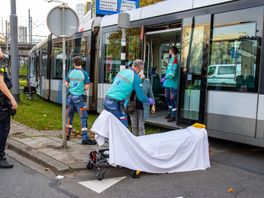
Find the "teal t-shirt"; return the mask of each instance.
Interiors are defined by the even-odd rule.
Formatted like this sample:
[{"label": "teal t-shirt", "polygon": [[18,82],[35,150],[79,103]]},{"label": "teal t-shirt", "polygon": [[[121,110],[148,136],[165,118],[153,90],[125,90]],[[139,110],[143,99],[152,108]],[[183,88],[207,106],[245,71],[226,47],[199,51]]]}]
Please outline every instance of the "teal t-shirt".
[{"label": "teal t-shirt", "polygon": [[88,73],[85,71],[81,69],[74,69],[70,71],[69,72],[66,77],[66,81],[70,82],[69,83],[69,92],[72,94],[77,96],[84,95],[85,87],[85,85],[90,83],[90,79]]},{"label": "teal t-shirt", "polygon": [[179,78],[178,73],[178,66],[175,62],[175,58],[177,58],[176,56],[171,58],[170,58],[168,66],[166,71],[165,80],[163,85],[165,88],[169,88],[178,89],[178,82]]},{"label": "teal t-shirt", "polygon": [[144,94],[142,87],[142,83],[138,75],[134,70],[130,69],[124,69],[119,72],[115,78],[113,83],[108,90],[106,94],[107,96],[111,98],[119,101],[123,101],[127,99],[134,89],[136,92],[137,97],[142,103],[146,103],[148,99]]}]

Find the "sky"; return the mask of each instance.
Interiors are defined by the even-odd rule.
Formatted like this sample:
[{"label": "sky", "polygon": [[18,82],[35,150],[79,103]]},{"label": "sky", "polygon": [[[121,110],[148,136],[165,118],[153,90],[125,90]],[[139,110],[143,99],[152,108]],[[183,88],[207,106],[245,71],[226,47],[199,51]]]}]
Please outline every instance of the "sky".
[{"label": "sky", "polygon": [[[16,0],[16,5],[18,20],[18,25],[21,26],[28,26],[28,9],[32,10],[31,11],[31,15],[33,20],[33,35],[47,36],[49,33],[49,31],[46,25],[46,20],[48,12],[54,7],[60,4],[56,3],[48,3],[47,1],[43,0]],[[3,31],[5,32],[5,20],[9,21],[10,9],[10,0],[1,0],[0,9],[0,33],[2,33],[2,18],[4,23]],[[72,8],[74,8],[77,3],[84,3],[85,5],[86,0],[63,0],[63,1],[68,3],[68,5]]]}]

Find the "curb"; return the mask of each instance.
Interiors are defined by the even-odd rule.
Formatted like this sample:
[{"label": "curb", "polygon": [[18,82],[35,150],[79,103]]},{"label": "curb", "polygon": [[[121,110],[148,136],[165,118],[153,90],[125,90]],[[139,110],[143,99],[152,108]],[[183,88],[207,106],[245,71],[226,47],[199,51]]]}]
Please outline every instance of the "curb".
[{"label": "curb", "polygon": [[72,168],[65,164],[58,161],[53,158],[38,151],[22,143],[11,138],[9,138],[7,144],[8,148],[23,156],[32,160],[48,168],[49,168],[56,173],[61,173],[72,172],[73,170]]}]

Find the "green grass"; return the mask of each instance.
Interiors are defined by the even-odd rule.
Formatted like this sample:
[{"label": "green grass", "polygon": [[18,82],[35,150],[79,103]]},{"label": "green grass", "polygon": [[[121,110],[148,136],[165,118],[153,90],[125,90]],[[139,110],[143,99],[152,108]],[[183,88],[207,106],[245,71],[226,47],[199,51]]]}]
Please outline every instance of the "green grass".
[{"label": "green grass", "polygon": [[[62,130],[62,125],[61,112],[62,110],[61,105],[56,104],[45,100],[36,95],[33,96],[32,100],[28,100],[25,94],[21,93],[20,98],[21,102],[19,103],[18,108],[17,115],[13,119],[17,121],[32,128],[39,130]],[[151,134],[166,131],[162,128],[146,125],[146,134]],[[76,111],[73,123],[73,129],[78,133],[80,133],[80,121],[78,115]],[[89,114],[88,119],[88,128],[90,129],[93,123],[98,115],[96,114]]]},{"label": "green grass", "polygon": [[27,66],[28,65],[24,64],[20,66],[19,71],[19,75],[22,76],[27,76]]},{"label": "green grass", "polygon": [[[61,112],[62,110],[61,105],[56,104],[45,100],[36,95],[34,95],[32,100],[28,100],[25,95],[26,94],[21,94],[20,97],[21,101],[18,106],[18,108],[17,115],[13,119],[17,121],[30,127],[34,128],[38,130],[61,130],[62,128],[62,123]],[[75,113],[75,116],[73,124],[75,130],[80,132],[80,122],[79,117],[77,113]],[[88,118],[88,126],[91,127],[93,123],[97,116],[96,114],[90,114]]]},{"label": "green grass", "polygon": [[27,80],[25,79],[21,79],[20,77],[19,83],[20,87],[25,87],[27,84]]}]

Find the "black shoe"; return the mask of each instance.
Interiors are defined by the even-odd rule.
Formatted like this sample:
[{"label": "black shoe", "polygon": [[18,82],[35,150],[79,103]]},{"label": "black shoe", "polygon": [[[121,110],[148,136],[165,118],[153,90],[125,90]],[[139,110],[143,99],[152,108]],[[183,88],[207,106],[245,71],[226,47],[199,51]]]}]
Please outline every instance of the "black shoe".
[{"label": "black shoe", "polygon": [[87,139],[89,140],[82,140],[81,144],[86,145],[95,145],[98,143],[94,140],[93,140]]},{"label": "black shoe", "polygon": [[134,179],[140,178],[141,174],[141,171],[137,170],[136,172],[136,170],[132,170],[131,174],[132,178],[136,178]]},{"label": "black shoe", "polygon": [[167,119],[171,118],[171,115],[169,114],[165,116],[165,119]]},{"label": "black shoe", "polygon": [[168,122],[172,122],[176,121],[176,118],[175,117],[171,117],[166,121]]},{"label": "black shoe", "polygon": [[0,168],[8,169],[13,168],[13,164],[7,162],[6,160],[7,159],[3,157],[0,161]]}]

